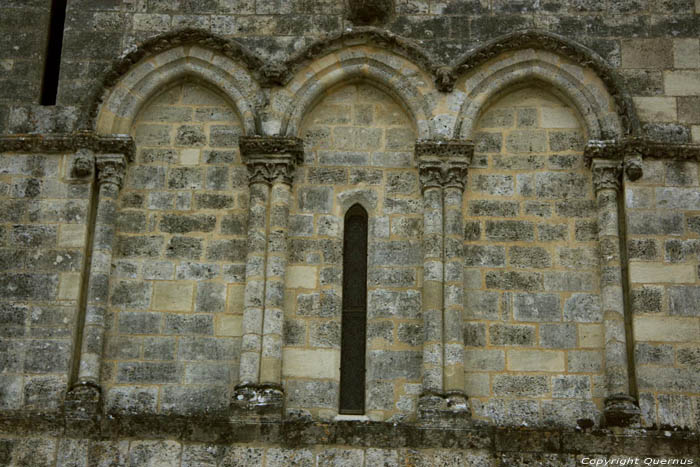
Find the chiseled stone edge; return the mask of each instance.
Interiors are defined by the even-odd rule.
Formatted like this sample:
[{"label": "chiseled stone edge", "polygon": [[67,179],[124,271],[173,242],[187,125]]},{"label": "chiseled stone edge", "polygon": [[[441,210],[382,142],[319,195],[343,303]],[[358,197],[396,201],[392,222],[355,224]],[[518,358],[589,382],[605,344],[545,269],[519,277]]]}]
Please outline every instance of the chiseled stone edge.
[{"label": "chiseled stone edge", "polygon": [[641,126],[632,100],[624,85],[623,81],[601,56],[589,48],[577,42],[559,35],[541,30],[531,29],[508,34],[494,39],[480,47],[467,53],[454,61],[450,68],[443,71],[443,76],[446,81],[445,87],[454,87],[454,81],[450,84],[449,80],[474,69],[486,62],[506,52],[530,48],[549,51],[567,57],[581,66],[591,68],[603,82],[612,96],[618,108],[617,112],[622,121],[625,134],[630,135],[639,135]]},{"label": "chiseled stone edge", "polygon": [[429,157],[431,156],[443,158],[462,157],[466,158],[470,162],[474,152],[474,143],[470,140],[458,140],[452,139],[450,140],[417,140],[415,144],[414,149],[416,159],[423,157]]},{"label": "chiseled stone edge", "polygon": [[282,155],[291,155],[295,158],[297,163],[301,162],[304,153],[303,140],[297,137],[275,136],[262,136],[254,135],[252,136],[241,136],[239,139],[239,146],[241,154],[244,158],[254,155],[263,155],[267,156]]},{"label": "chiseled stone edge", "polygon": [[700,144],[659,142],[643,138],[626,138],[621,140],[609,140],[589,141],[584,150],[585,165],[590,168],[593,159],[612,160],[622,161],[627,175],[633,182],[643,175],[642,158],[659,159],[667,159],[681,161],[700,162]]},{"label": "chiseled stone edge", "polygon": [[440,88],[440,69],[444,68],[424,49],[415,42],[381,28],[366,26],[345,29],[340,32],[324,36],[313,42],[294,54],[283,63],[284,73],[280,75],[277,84],[285,85],[304,64],[317,58],[348,47],[367,44],[372,44],[391,51],[406,58],[417,65],[425,72],[432,74],[440,91],[449,92],[452,88],[448,90]]},{"label": "chiseled stone edge", "polygon": [[223,38],[203,29],[191,28],[183,28],[166,32],[147,39],[133,50],[112,63],[110,67],[94,85],[85,103],[86,112],[79,122],[81,128],[94,128],[99,108],[108,91],[139,62],[145,58],[182,45],[198,45],[214,51],[234,60],[242,62],[250,72],[262,82],[271,80],[265,77],[270,74],[274,77],[277,68],[273,65],[266,63],[239,43],[233,40]]},{"label": "chiseled stone edge", "polygon": [[88,149],[100,154],[123,154],[129,162],[133,161],[135,152],[135,144],[133,138],[128,135],[119,135],[101,136],[89,131],[81,131],[72,133],[67,133],[4,135],[0,136],[0,153],[7,152],[42,153],[66,153],[75,152],[80,149]]}]

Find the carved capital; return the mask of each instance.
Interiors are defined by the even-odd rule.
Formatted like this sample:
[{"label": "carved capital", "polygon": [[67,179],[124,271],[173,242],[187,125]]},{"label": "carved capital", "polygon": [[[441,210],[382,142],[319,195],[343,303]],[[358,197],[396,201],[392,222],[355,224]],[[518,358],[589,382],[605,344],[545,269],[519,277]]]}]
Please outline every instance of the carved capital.
[{"label": "carved capital", "polygon": [[430,188],[445,187],[459,188],[463,191],[466,186],[468,168],[472,158],[474,146],[471,141],[459,140],[418,140],[415,145],[415,153],[418,160],[420,181],[423,190]]},{"label": "carved capital", "polygon": [[442,187],[442,164],[439,159],[431,158],[419,159],[419,178],[422,190],[423,191],[433,188],[438,188]]},{"label": "carved capital", "polygon": [[240,138],[239,143],[241,153],[247,164],[249,175],[249,183],[285,183],[291,185],[293,180],[294,171],[297,165],[303,161],[303,143],[301,139],[293,137],[276,137],[248,136]]},{"label": "carved capital", "polygon": [[620,177],[622,173],[622,164],[617,161],[594,159],[592,163],[593,184],[596,193],[606,189],[618,191],[620,190]]},{"label": "carved capital", "polygon": [[123,185],[126,167],[126,161],[124,155],[101,155],[96,157],[97,179],[99,185],[110,183],[115,184],[120,189]]},{"label": "carved capital", "polygon": [[249,158],[246,162],[249,175],[249,183],[266,183],[268,184],[281,183],[292,185],[296,163],[291,157],[283,157],[285,156],[273,157],[255,156]]},{"label": "carved capital", "polygon": [[464,192],[467,183],[468,167],[468,163],[461,161],[446,161],[443,166],[443,187],[448,188],[457,188]]}]

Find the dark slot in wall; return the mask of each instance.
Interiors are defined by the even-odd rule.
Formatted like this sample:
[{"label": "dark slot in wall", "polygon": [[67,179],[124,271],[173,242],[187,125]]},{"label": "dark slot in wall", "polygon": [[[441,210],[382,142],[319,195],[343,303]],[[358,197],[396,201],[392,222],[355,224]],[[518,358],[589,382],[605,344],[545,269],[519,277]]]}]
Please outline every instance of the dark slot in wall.
[{"label": "dark slot in wall", "polygon": [[67,0],[52,0],[51,5],[49,30],[45,58],[40,101],[40,105],[55,105],[57,98],[59,79],[64,26],[66,14]]}]

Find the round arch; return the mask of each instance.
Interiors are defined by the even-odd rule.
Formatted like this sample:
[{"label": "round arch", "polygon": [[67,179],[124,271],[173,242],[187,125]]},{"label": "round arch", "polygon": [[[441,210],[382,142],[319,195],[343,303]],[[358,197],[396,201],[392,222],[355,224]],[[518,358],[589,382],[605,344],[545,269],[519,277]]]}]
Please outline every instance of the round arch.
[{"label": "round arch", "polygon": [[407,112],[413,121],[418,138],[430,138],[434,133],[431,122],[432,109],[428,102],[436,100],[428,98],[432,93],[436,93],[432,80],[422,69],[404,58],[379,49],[370,49],[366,47],[354,47],[324,56],[313,62],[306,68],[298,72],[295,76],[273,100],[272,108],[280,109],[277,122],[278,128],[269,130],[287,136],[297,136],[305,117],[328,90],[343,84],[366,82],[384,91],[398,102]]},{"label": "round arch", "polygon": [[119,79],[110,89],[106,90],[102,102],[98,107],[95,128],[98,134],[125,134],[130,132],[131,125],[141,109],[152,97],[164,89],[180,81],[192,79],[225,97],[228,103],[237,113],[241,121],[245,134],[256,134],[254,104],[257,100],[260,89],[257,83],[246,70],[231,59],[213,50],[197,46],[179,46],[159,53],[142,61]]},{"label": "round arch", "polygon": [[595,83],[582,81],[583,71],[578,77],[575,72],[556,65],[557,57],[547,53],[539,53],[537,58],[524,52],[502,59],[487,70],[477,72],[467,77],[463,85],[465,92],[465,99],[460,110],[454,133],[454,138],[472,139],[474,128],[481,114],[497,97],[510,90],[530,84],[549,85],[556,95],[576,109],[585,125],[589,139],[609,139],[620,138],[625,134],[620,118],[613,110],[612,97]]},{"label": "round arch", "polygon": [[[595,126],[600,128],[599,137],[612,139],[639,135],[640,125],[633,102],[621,79],[613,68],[593,50],[577,42],[550,32],[535,30],[525,30],[498,37],[457,59],[451,67],[460,82],[467,78],[463,85],[457,88],[466,90],[467,98],[461,109],[466,110],[474,99],[487,103],[472,90],[481,82],[492,81],[490,88],[500,92],[502,88],[530,78],[553,85],[573,105],[580,111],[592,137],[596,135]],[[454,135],[464,134],[464,116],[460,113]],[[598,125],[591,125],[590,117],[585,114],[588,108],[593,111],[598,121]],[[528,77],[527,66],[540,65],[540,70],[536,70]],[[501,71],[506,67],[519,77],[511,78]],[[488,93],[489,86],[482,86]],[[508,82],[498,82],[498,78]]]}]

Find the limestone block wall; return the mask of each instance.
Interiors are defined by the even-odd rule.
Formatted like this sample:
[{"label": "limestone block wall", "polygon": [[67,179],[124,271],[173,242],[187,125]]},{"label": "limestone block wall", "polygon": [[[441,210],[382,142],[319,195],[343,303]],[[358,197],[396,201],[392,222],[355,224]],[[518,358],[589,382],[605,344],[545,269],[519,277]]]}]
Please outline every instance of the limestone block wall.
[{"label": "limestone block wall", "polygon": [[475,153],[465,197],[465,356],[467,394],[471,396],[474,416],[502,424],[570,424],[581,418],[596,419],[603,395],[602,315],[599,292],[599,269],[595,203],[589,170],[583,167],[583,143],[585,136],[577,112],[544,88],[528,87],[505,95],[488,107],[478,120]]},{"label": "limestone block wall", "polygon": [[0,322],[0,406],[4,410],[34,410],[51,412],[59,410],[67,387],[77,318],[88,231],[91,185],[81,180],[70,180],[71,154],[32,154],[7,152],[0,155]]},{"label": "limestone block wall", "polygon": [[646,425],[694,427],[700,419],[700,288],[700,241],[698,189],[698,163],[692,162],[647,160],[644,164],[644,176],[636,182],[627,182],[625,192],[627,215],[628,251],[630,264],[631,302],[635,340],[635,358],[641,407]]},{"label": "limestone block wall", "polygon": [[301,130],[306,145],[304,163],[298,170],[292,193],[293,199],[290,216],[288,273],[286,283],[285,345],[283,367],[288,412],[306,412],[327,419],[338,413],[342,281],[343,222],[346,211],[357,202],[369,213],[368,256],[366,415],[376,420],[399,419],[414,416],[419,393],[422,334],[421,308],[422,230],[422,204],[413,154],[415,131],[406,111],[386,93],[369,84],[352,84],[329,90],[309,113]]},{"label": "limestone block wall", "polygon": [[241,163],[237,139],[242,132],[239,116],[221,95],[195,82],[184,81],[163,91],[142,109],[133,125],[133,133],[137,146],[136,161],[129,166],[125,184],[119,196],[103,380],[107,390],[106,398],[107,410],[116,412],[173,413],[210,412],[227,409],[233,387],[238,379],[243,293],[245,274],[247,209],[248,198],[246,169]]},{"label": "limestone block wall", "polygon": [[[0,72],[2,76],[0,80],[0,100],[4,103],[20,103],[31,104],[38,103],[40,94],[45,50],[48,34],[50,2],[38,0],[18,2],[4,2],[0,7],[0,28],[5,34],[0,45]],[[3,106],[0,119],[7,118],[9,114],[9,106]],[[37,31],[46,31],[46,34],[37,34]]]}]

